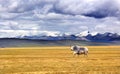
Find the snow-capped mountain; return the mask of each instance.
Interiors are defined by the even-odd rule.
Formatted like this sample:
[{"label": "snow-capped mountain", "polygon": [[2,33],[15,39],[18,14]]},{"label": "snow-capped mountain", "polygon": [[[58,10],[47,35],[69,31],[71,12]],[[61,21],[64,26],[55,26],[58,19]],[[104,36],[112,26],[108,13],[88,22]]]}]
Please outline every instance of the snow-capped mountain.
[{"label": "snow-capped mountain", "polygon": [[41,36],[24,36],[23,39],[34,39],[47,40],[77,40],[90,41],[98,41],[102,42],[107,41],[116,41],[120,40],[120,35],[119,35],[116,33],[111,33],[107,32],[102,34],[100,33],[98,33],[94,34],[94,35],[88,32],[88,35],[87,33],[84,35],[80,34],[82,33],[78,34],[73,35],[75,34],[59,34],[56,36],[45,36],[47,35]]},{"label": "snow-capped mountain", "polygon": [[97,33],[97,34],[93,36],[90,34],[84,37],[87,39],[91,41],[103,41],[101,42],[106,41],[116,41],[120,40],[120,35],[119,35],[116,33],[111,33],[107,32],[102,34],[101,33]]},{"label": "snow-capped mountain", "polygon": [[[119,41],[120,39],[120,35],[116,33],[109,33],[111,32],[101,33],[94,32],[90,33],[89,31],[85,31],[77,34],[64,33],[54,32],[43,31],[45,32],[41,31],[43,32],[40,32],[36,34],[34,32],[34,35],[32,31],[31,33],[33,34],[28,33],[30,34],[23,34],[16,36],[12,36],[8,38],[13,38],[26,39],[41,40],[75,40],[90,41],[94,41],[97,42],[95,41],[99,42],[114,41]],[[6,38],[8,37],[4,37],[4,36],[1,38]]]},{"label": "snow-capped mountain", "polygon": [[81,37],[83,36],[87,36],[89,33],[89,31],[84,31],[78,34],[75,35]]}]

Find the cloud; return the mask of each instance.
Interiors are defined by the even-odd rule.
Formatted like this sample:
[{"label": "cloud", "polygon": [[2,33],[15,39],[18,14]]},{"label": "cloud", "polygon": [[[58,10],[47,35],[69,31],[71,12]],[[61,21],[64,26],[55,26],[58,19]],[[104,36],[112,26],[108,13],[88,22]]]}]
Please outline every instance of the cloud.
[{"label": "cloud", "polygon": [[88,27],[86,26],[80,26],[79,28],[83,30],[88,30]]},{"label": "cloud", "polygon": [[97,1],[93,0],[84,0],[86,1],[80,0],[74,0],[76,1],[72,0],[69,0],[69,2],[64,0],[59,0],[55,7],[58,12],[68,14],[74,15],[78,15],[89,12],[94,10],[95,6],[93,4]]},{"label": "cloud", "polygon": [[0,25],[1,29],[0,30],[35,30],[35,29],[39,30],[40,29],[40,25],[34,23],[28,22],[30,23],[25,22],[27,23],[22,22],[21,24],[21,21],[0,21]]},{"label": "cloud", "polygon": [[0,38],[16,38],[14,37],[20,38],[26,36],[45,36],[43,35],[48,36],[56,36],[60,35],[60,32],[56,31],[46,31],[32,30],[16,30],[18,31],[14,30],[0,30]]},{"label": "cloud", "polygon": [[105,33],[103,32],[108,32],[119,33],[120,35],[120,29],[119,31],[120,23],[119,19],[118,19],[114,17],[115,18],[111,17],[106,17],[108,18],[102,19],[102,23],[100,23],[97,25],[95,27],[94,31],[100,32]]},{"label": "cloud", "polygon": [[72,0],[69,0],[69,2],[64,0],[63,2],[63,0],[59,0],[55,7],[56,8],[56,12],[65,14],[76,15],[82,15],[90,17],[101,18],[103,18],[109,16],[114,16],[119,15],[120,11],[120,7],[117,6],[120,4],[119,0],[110,0],[112,1],[106,0],[100,0],[102,1],[96,0],[83,0],[85,1],[81,0],[74,0],[76,1]]},{"label": "cloud", "polygon": [[[86,30],[92,32],[114,32],[119,33],[120,29],[119,31],[120,24],[119,26],[120,14],[120,1],[118,0],[77,0],[68,0],[70,1],[62,0],[0,0],[0,30],[7,30],[5,31],[13,30],[15,30],[14,31],[10,33],[11,34],[13,33],[17,35],[24,35],[28,34],[28,30],[31,35],[43,34],[44,33],[49,35],[51,31],[53,34],[54,36],[54,32],[67,33],[65,32],[72,33],[78,33]],[[4,35],[9,36],[9,34],[7,31]],[[2,33],[4,32],[0,31],[0,33],[4,34]],[[23,34],[21,33],[24,32]],[[33,32],[35,33],[30,33]]]},{"label": "cloud", "polygon": [[5,12],[19,13],[21,13],[31,11],[37,8],[41,9],[45,9],[49,6],[51,6],[48,4],[52,4],[56,1],[54,0],[1,0],[0,3],[0,9],[1,7],[0,11]]},{"label": "cloud", "polygon": [[[93,11],[87,12],[89,13],[84,13],[85,16],[93,17],[98,18],[102,18],[111,16],[115,17],[114,16],[120,15],[119,12],[120,14],[120,9],[117,5],[116,7],[117,2],[114,0],[108,1],[110,0],[102,0],[103,2],[103,3],[99,5],[101,6],[99,6]],[[98,3],[97,2],[97,4],[98,4]]]},{"label": "cloud", "polygon": [[19,13],[22,13],[32,11],[36,11],[40,13],[41,14],[45,14],[51,12],[53,12],[61,14],[77,15],[83,15],[97,17],[102,17],[116,15],[120,12],[120,8],[119,7],[120,1],[118,0],[114,0],[108,1],[110,0],[101,0],[99,3],[99,0],[72,0],[67,1],[65,0],[1,0],[0,3],[0,11],[3,12]]}]

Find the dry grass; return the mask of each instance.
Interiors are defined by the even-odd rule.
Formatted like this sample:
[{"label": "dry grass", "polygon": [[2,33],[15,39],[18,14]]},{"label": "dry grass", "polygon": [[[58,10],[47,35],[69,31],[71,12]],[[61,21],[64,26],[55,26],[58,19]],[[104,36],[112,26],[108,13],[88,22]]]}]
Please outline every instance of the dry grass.
[{"label": "dry grass", "polygon": [[75,56],[73,58],[72,51],[70,51],[70,47],[41,47],[23,48],[0,48],[0,74],[120,74],[120,46],[88,46],[89,50],[89,54],[88,57],[84,57],[84,55],[80,55],[79,57]]}]

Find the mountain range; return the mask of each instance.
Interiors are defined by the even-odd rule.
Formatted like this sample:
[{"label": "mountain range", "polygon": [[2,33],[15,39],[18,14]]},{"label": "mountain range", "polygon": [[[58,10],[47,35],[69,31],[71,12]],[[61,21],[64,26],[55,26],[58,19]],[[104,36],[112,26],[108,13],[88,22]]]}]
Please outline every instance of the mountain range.
[{"label": "mountain range", "polygon": [[95,33],[94,35],[90,33],[88,32],[90,31],[85,31],[87,32],[83,32],[78,34],[57,34],[54,36],[48,35],[50,36],[46,35],[40,36],[39,35],[29,36],[15,37],[21,39],[25,39],[40,40],[50,40],[54,41],[59,40],[77,40],[88,41],[99,42],[103,42],[116,41],[120,41],[120,35],[116,33],[112,33],[108,32],[104,33]]}]

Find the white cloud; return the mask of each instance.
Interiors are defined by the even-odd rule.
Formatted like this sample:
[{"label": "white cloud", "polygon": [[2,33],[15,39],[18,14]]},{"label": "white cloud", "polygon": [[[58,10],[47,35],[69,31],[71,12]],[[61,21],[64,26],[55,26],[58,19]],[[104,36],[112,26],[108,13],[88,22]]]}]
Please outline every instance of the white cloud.
[{"label": "white cloud", "polygon": [[100,32],[105,33],[103,32],[108,32],[119,33],[120,34],[119,30],[120,31],[119,27],[120,29],[120,23],[119,19],[118,19],[114,17],[108,17],[104,19],[102,19],[102,23],[97,24],[95,27],[94,31]]},{"label": "white cloud", "polygon": [[86,30],[88,30],[88,27],[86,26],[80,26],[79,29]]},{"label": "white cloud", "polygon": [[95,28],[96,30],[101,29],[106,29],[107,26],[103,24],[99,24],[101,25],[97,25]]},{"label": "white cloud", "polygon": [[48,36],[57,36],[61,33],[57,31],[46,31],[32,30],[16,30],[18,31],[14,30],[0,30],[0,38],[11,38],[18,37],[31,36],[37,36],[35,35],[40,36],[45,36],[43,35]]}]

